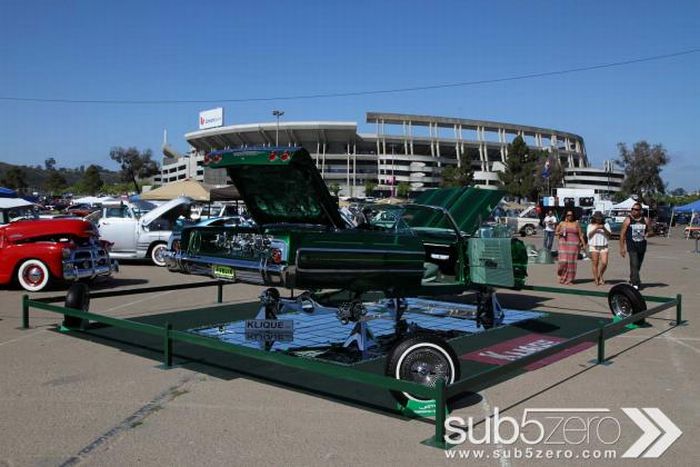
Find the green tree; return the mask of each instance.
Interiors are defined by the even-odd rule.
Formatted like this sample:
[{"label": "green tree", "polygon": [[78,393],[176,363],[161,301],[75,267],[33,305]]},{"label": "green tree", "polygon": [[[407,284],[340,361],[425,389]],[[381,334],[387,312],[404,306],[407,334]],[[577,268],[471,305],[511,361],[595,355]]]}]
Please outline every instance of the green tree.
[{"label": "green tree", "polygon": [[460,166],[451,166],[445,167],[442,171],[442,178],[441,187],[461,187],[470,185],[473,183],[474,175],[474,171],[471,162],[471,158],[464,154],[460,154]]},{"label": "green tree", "polygon": [[336,197],[338,197],[340,190],[341,192],[341,188],[340,185],[337,183],[331,183],[328,187],[329,191]]},{"label": "green tree", "polygon": [[132,185],[131,183],[114,183],[112,184],[107,184],[103,185],[100,191],[107,195],[121,196],[122,195],[127,194],[131,191]]},{"label": "green tree", "polygon": [[89,165],[85,171],[80,183],[83,189],[86,194],[94,195],[98,193],[104,184],[98,169],[96,165]]},{"label": "green tree", "polygon": [[407,182],[401,182],[397,185],[396,192],[397,196],[400,198],[408,198],[409,195],[411,191],[411,185]]},{"label": "green tree", "polygon": [[687,194],[685,189],[681,187],[682,188],[677,188],[673,189],[670,193],[670,195],[679,197],[686,196]]},{"label": "green tree", "polygon": [[45,170],[50,171],[55,170],[56,162],[56,161],[54,157],[50,157],[46,159],[45,160],[44,164]]},{"label": "green tree", "polygon": [[152,159],[152,153],[150,149],[140,152],[136,147],[131,147],[126,149],[122,147],[113,147],[110,152],[110,158],[118,163],[121,169],[120,174],[122,181],[133,183],[136,193],[140,193],[141,189],[138,183],[138,179],[146,178],[154,175],[158,173],[159,169],[157,162]]},{"label": "green tree", "polygon": [[652,146],[645,140],[641,140],[633,145],[632,151],[628,149],[625,143],[618,143],[619,158],[615,163],[625,171],[625,179],[622,186],[622,192],[626,195],[636,194],[645,202],[654,198],[656,193],[665,194],[665,186],[661,176],[661,170],[670,160],[667,151],[660,143]]},{"label": "green tree", "polygon": [[3,176],[0,180],[0,184],[8,188],[20,191],[26,190],[28,186],[26,180],[26,175],[24,171],[20,168],[16,166],[12,166],[5,172]]},{"label": "green tree", "polygon": [[53,195],[56,194],[60,194],[68,185],[67,181],[64,175],[60,172],[54,169],[48,170],[48,176],[44,182],[43,187],[45,191]]},{"label": "green tree", "polygon": [[521,197],[529,197],[536,193],[535,180],[534,174],[536,170],[536,159],[531,154],[529,148],[522,137],[519,134],[508,147],[508,156],[506,160],[506,170],[499,173],[499,178],[506,192],[514,196]]},{"label": "green tree", "polygon": [[372,194],[376,189],[378,185],[376,181],[368,179],[369,180],[366,180],[364,184],[365,196],[371,196]]}]

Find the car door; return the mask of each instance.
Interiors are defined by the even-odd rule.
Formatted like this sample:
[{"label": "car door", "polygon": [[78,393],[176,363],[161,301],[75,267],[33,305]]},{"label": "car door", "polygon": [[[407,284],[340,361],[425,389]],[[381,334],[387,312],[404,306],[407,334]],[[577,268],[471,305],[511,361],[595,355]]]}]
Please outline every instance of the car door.
[{"label": "car door", "polygon": [[123,205],[118,207],[110,207],[104,208],[103,216],[98,223],[98,227],[101,238],[113,243],[112,249],[115,253],[136,251],[136,245],[137,229],[138,223],[133,213],[128,206]]}]

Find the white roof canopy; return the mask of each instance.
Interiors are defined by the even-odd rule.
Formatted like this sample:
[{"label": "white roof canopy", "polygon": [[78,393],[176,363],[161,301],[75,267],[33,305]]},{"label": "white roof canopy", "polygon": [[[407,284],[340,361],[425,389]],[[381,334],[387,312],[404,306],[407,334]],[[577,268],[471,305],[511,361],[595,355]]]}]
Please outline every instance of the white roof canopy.
[{"label": "white roof canopy", "polygon": [[[613,205],[611,209],[614,210],[629,210],[635,204],[639,202],[633,198],[629,198],[624,201],[620,203]],[[641,201],[640,204],[642,204],[642,208],[644,209],[648,209],[649,207],[648,205],[644,205]]]},{"label": "white roof canopy", "polygon": [[22,198],[0,198],[0,209],[9,209],[26,206],[31,206],[35,204]]}]

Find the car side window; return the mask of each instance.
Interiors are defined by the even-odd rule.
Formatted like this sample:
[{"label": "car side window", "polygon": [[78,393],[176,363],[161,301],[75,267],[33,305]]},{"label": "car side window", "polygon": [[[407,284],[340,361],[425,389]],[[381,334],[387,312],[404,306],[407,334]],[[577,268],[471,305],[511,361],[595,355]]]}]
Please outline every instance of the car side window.
[{"label": "car side window", "polygon": [[130,210],[127,206],[122,205],[122,206],[106,208],[106,216],[104,217],[111,218],[132,218],[133,216]]}]

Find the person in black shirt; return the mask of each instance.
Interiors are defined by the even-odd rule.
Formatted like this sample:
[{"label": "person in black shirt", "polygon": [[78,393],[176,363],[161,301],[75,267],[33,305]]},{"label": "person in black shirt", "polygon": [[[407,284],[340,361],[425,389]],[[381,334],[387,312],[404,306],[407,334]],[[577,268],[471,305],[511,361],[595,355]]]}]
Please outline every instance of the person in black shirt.
[{"label": "person in black shirt", "polygon": [[629,256],[630,270],[630,283],[638,290],[641,284],[640,277],[640,271],[646,251],[647,245],[647,237],[652,234],[651,225],[649,218],[642,215],[642,207],[640,203],[635,203],[632,207],[630,215],[624,221],[621,229],[620,238],[620,253],[623,258],[627,255]]}]

